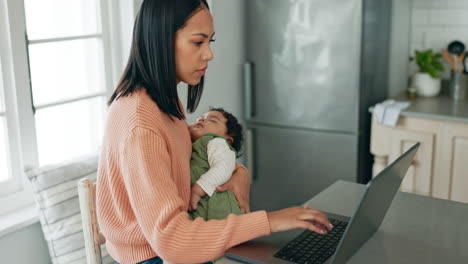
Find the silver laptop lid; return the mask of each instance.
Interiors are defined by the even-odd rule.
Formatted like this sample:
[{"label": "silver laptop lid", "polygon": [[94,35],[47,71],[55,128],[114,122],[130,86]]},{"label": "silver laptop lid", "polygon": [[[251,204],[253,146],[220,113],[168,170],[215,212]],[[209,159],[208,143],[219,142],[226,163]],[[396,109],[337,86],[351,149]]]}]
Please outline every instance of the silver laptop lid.
[{"label": "silver laptop lid", "polygon": [[345,263],[377,230],[381,224],[395,196],[408,169],[412,162],[420,143],[417,143],[376,176],[368,183],[367,188],[358,207],[350,221],[347,230],[344,234],[342,240],[338,246],[333,258],[332,263]]}]

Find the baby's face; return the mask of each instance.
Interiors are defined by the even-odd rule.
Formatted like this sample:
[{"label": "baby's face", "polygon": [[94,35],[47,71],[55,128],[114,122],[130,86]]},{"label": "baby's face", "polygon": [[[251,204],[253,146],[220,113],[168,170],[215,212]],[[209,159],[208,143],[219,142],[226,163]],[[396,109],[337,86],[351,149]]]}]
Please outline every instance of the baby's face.
[{"label": "baby's face", "polygon": [[227,120],[223,115],[223,114],[217,111],[210,111],[202,115],[202,117],[198,118],[195,123],[189,125],[189,130],[191,137],[193,143],[195,141],[203,136],[208,133],[214,133],[228,138],[227,132],[227,128],[226,124]]}]

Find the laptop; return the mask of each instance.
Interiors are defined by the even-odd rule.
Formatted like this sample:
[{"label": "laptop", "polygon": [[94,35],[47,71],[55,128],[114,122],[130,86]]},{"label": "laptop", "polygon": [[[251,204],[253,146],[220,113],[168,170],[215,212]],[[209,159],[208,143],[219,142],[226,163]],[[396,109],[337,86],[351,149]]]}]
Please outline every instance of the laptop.
[{"label": "laptop", "polygon": [[351,218],[344,216],[324,212],[335,227],[326,235],[320,235],[308,230],[294,230],[276,233],[241,244],[227,250],[226,257],[248,263],[262,263],[275,264],[284,263],[317,264],[344,263],[378,230],[395,196],[420,144],[417,143],[376,176],[368,183],[364,194],[354,214]]}]

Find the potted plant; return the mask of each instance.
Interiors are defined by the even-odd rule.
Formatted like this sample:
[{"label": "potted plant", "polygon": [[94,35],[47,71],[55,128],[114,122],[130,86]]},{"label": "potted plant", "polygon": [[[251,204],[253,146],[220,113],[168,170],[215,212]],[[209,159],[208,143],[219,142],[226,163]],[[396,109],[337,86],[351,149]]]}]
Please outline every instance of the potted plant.
[{"label": "potted plant", "polygon": [[420,72],[416,73],[413,77],[413,81],[412,85],[416,88],[417,95],[429,97],[432,96],[437,96],[440,92],[441,85],[440,72],[444,71],[444,67],[440,60],[443,56],[439,53],[433,53],[432,49],[428,49],[424,51],[419,51],[415,50],[415,56],[416,62],[419,67]]}]

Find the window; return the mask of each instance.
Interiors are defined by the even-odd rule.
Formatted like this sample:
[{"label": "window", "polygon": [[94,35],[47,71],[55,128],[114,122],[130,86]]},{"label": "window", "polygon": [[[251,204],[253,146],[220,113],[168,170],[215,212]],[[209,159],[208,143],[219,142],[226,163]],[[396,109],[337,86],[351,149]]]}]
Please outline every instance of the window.
[{"label": "window", "polygon": [[[28,186],[24,182],[24,170],[72,159],[81,156],[97,152],[101,143],[107,106],[106,102],[112,91],[122,67],[120,26],[119,16],[123,14],[119,7],[124,1],[94,0],[0,0],[0,64],[2,71],[0,71],[0,204],[15,200],[13,207],[0,209],[0,215],[18,205],[17,200],[32,202],[31,198],[18,199],[19,195],[25,192]],[[130,38],[131,32],[125,32]]]},{"label": "window", "polygon": [[9,153],[8,152],[7,135],[6,130],[7,132],[6,121],[6,115],[4,99],[4,91],[2,73],[1,60],[0,56],[0,182],[4,182],[8,180],[11,174],[10,171]]},{"label": "window", "polygon": [[[17,122],[17,118],[15,109],[15,105],[13,101],[13,92],[11,88],[13,85],[12,68],[7,66],[12,65],[11,46],[9,40],[9,30],[7,27],[7,17],[3,15],[7,12],[4,3],[0,2],[0,32],[3,32],[0,35],[0,198],[15,193],[20,193],[22,189],[22,179],[15,176],[20,174],[20,161]],[[9,203],[4,203],[0,200],[2,205],[0,212],[4,209],[11,207]],[[14,199],[20,202],[21,198],[14,195]]]},{"label": "window", "polygon": [[[8,136],[7,121],[6,115],[7,115],[5,104],[5,91],[2,71],[1,56],[0,58],[0,184],[5,185],[7,184],[11,186],[13,184],[12,177],[10,157],[10,148],[8,140]],[[0,195],[7,194],[7,189],[0,189]],[[17,188],[9,188],[15,190]]]},{"label": "window", "polygon": [[105,104],[109,88],[108,82],[111,78],[106,78],[106,61],[107,55],[104,50],[104,35],[101,21],[100,0],[71,0],[67,1],[59,0],[25,0],[26,36],[33,103],[35,114],[36,137],[39,166],[55,163],[71,159],[97,151],[101,139],[105,110]]}]

